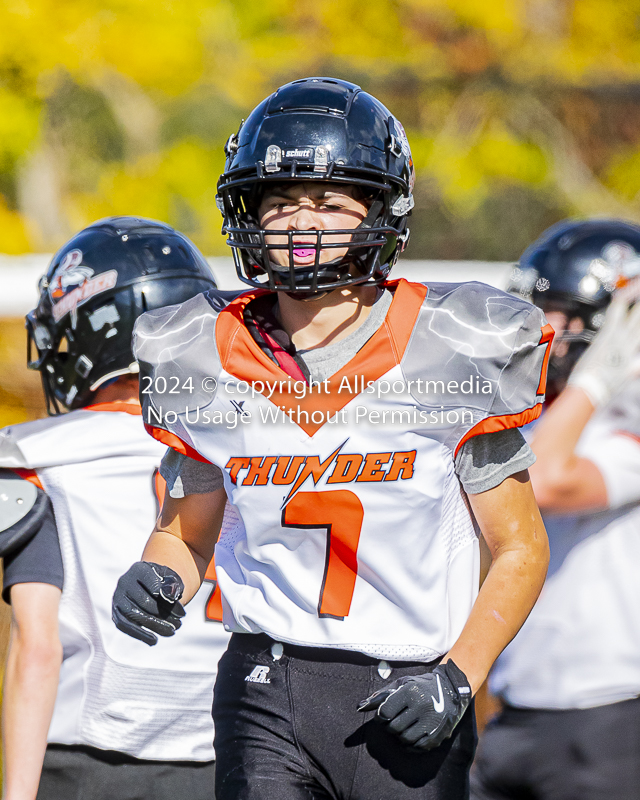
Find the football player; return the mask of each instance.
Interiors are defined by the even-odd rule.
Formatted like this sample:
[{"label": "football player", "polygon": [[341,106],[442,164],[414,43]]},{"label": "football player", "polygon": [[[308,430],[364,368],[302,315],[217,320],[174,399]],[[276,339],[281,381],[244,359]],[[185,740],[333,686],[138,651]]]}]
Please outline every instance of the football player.
[{"label": "football player", "polygon": [[[144,421],[152,435],[172,447],[161,468],[171,488],[179,479],[184,498],[167,498],[143,558],[120,579],[114,598],[115,623],[135,637],[170,632],[175,623],[154,613],[159,597],[173,598],[175,615],[200,586],[227,496],[238,521],[223,533],[215,550],[226,624],[234,635],[221,661],[214,704],[217,798],[464,798],[475,741],[471,700],[496,657],[523,622],[543,582],[547,560],[546,537],[526,474],[533,458],[517,428],[538,414],[544,391],[545,360],[552,334],[538,308],[481,284],[413,284],[387,278],[407,239],[415,170],[403,126],[377,99],[341,79],[313,78],[288,83],[261,103],[226,145],[227,163],[219,184],[220,207],[240,278],[252,288],[232,299],[213,291],[173,309],[143,315],[136,330],[136,352],[151,393],[144,396]],[[490,574],[478,593],[478,540],[475,517],[494,556]],[[173,376],[192,377],[196,392],[167,398],[155,389]],[[212,491],[194,495],[195,476]]]},{"label": "football player", "polygon": [[[553,319],[563,349],[550,363],[560,394],[533,428],[532,446],[538,460],[531,470],[532,481],[549,533],[551,556],[549,575],[540,598],[519,634],[498,661],[490,685],[505,703],[503,713],[485,730],[473,772],[472,797],[476,800],[531,797],[630,800],[638,796],[640,753],[636,732],[640,727],[640,587],[636,567],[640,552],[640,386],[637,358],[640,351],[640,309],[636,279],[640,272],[640,227],[614,219],[563,223],[547,232],[523,254],[514,288],[520,288]],[[576,364],[576,349],[584,354]]]},{"label": "football player", "polygon": [[72,238],[54,257],[40,284],[39,305],[27,316],[31,367],[40,371],[51,418],[9,427],[0,432],[1,501],[0,506],[0,550],[4,558],[4,598],[12,605],[12,629],[3,699],[5,799],[12,800],[39,798],[211,798],[213,789],[213,730],[210,713],[216,663],[227,642],[212,592],[213,565],[185,624],[182,638],[160,643],[161,659],[154,658],[143,644],[122,636],[111,624],[111,596],[116,578],[142,551],[164,489],[156,472],[165,448],[146,435],[141,420],[136,363],[131,350],[132,326],[141,312],[185,300],[216,285],[207,263],[189,240],[165,224],[123,216],[95,223]]}]

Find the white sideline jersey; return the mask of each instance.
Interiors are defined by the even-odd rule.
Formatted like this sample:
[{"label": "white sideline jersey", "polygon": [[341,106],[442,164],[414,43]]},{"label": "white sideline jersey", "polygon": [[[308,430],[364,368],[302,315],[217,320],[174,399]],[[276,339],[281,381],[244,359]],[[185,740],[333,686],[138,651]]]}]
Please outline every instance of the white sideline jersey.
[{"label": "white sideline jersey", "polygon": [[[402,281],[388,285],[395,294],[383,325],[342,370],[309,393],[263,354],[243,323],[243,308],[258,294],[247,291],[228,304],[216,291],[139,318],[134,342],[140,363],[144,422],[153,435],[183,453],[218,465],[223,471],[227,494],[243,523],[221,536],[216,549],[216,563],[223,596],[225,625],[232,631],[268,634],[277,640],[297,644],[354,650],[382,659],[427,661],[444,654],[459,637],[478,591],[479,559],[477,538],[454,467],[454,453],[469,436],[522,424],[537,415],[544,390],[543,370],[549,337],[541,312],[530,304],[481,284],[440,284],[427,287]],[[426,378],[439,384],[425,387]],[[183,387],[172,395],[165,389]]]},{"label": "white sideline jersey", "polygon": [[[211,709],[217,662],[227,644],[228,636],[220,622],[207,619],[219,598],[212,595],[214,584],[208,580],[188,606],[181,629],[175,637],[162,639],[152,648],[117,630],[111,618],[111,601],[118,579],[141,555],[157,516],[156,473],[166,448],[146,435],[137,406],[113,403],[7,428],[0,433],[0,467],[34,472],[53,504],[64,568],[64,583],[59,612],[60,637],[64,650],[56,702],[48,737],[48,742],[116,750],[141,759],[207,761],[214,759]],[[128,408],[130,413],[111,409]]]},{"label": "white sideline jersey", "polygon": [[513,706],[544,709],[590,708],[640,697],[640,382],[636,381],[631,387],[600,412],[586,426],[577,448],[578,455],[591,461],[598,467],[606,484],[609,506],[607,510],[578,516],[544,516],[552,552],[549,573],[539,599],[522,629],[496,663],[490,682],[491,690]]}]

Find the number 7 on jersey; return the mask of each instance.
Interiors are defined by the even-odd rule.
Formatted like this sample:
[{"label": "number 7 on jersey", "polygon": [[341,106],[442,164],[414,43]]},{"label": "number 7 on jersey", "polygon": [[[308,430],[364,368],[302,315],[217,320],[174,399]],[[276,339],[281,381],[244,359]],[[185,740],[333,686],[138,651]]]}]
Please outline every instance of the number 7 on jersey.
[{"label": "number 7 on jersey", "polygon": [[282,526],[302,529],[325,528],[327,535],[327,541],[324,573],[318,605],[318,616],[342,620],[349,614],[357,573],[357,552],[364,512],[360,499],[352,492],[343,490],[317,492],[298,492],[282,511]]}]

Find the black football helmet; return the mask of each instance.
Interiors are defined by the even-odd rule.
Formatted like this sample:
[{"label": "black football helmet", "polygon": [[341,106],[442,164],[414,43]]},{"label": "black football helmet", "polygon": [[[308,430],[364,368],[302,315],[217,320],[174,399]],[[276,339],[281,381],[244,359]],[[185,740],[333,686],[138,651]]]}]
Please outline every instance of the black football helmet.
[{"label": "black football helmet", "polygon": [[[376,283],[384,280],[408,240],[407,218],[413,205],[414,168],[408,141],[403,126],[380,102],[354,84],[332,78],[307,78],[292,82],[280,88],[256,107],[224,147],[227,158],[225,170],[218,183],[218,204],[224,218],[223,232],[227,233],[239,279],[251,285],[277,290],[315,293],[366,281]],[[267,243],[265,230],[259,224],[257,210],[266,187],[279,182],[310,182],[343,183],[358,187],[370,206],[367,216],[355,230],[297,231],[269,231],[270,235],[286,236],[286,244]],[[294,236],[304,235],[306,241],[310,234],[316,236],[314,264],[294,267]],[[347,247],[345,256],[320,264],[321,249]],[[274,265],[269,252],[275,249],[289,250],[289,266]],[[324,237],[342,235],[344,239],[328,243]]]},{"label": "black football helmet", "polygon": [[59,414],[62,407],[71,410],[88,405],[97,389],[118,376],[139,371],[130,347],[135,320],[145,311],[181,302],[216,285],[210,267],[195,246],[184,236],[165,224],[137,217],[112,217],[94,223],[77,234],[56,253],[39,284],[40,295],[37,307],[27,315],[28,347],[28,367],[40,371],[49,414]]},{"label": "black football helmet", "polygon": [[[508,291],[521,295],[546,311],[563,311],[570,319],[579,317],[584,326],[580,332],[565,331],[556,342],[549,364],[548,377],[548,394],[554,396],[562,390],[575,363],[594,337],[602,323],[605,309],[611,301],[614,290],[640,273],[640,227],[620,220],[594,219],[590,220],[565,220],[551,227],[526,249],[511,274]],[[559,343],[566,343],[568,347],[558,348]]]}]

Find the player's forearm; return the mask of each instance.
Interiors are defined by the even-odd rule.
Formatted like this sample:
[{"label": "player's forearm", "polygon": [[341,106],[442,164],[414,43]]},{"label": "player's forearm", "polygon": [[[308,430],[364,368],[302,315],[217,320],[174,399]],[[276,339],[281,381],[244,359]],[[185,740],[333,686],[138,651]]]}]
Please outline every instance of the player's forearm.
[{"label": "player's forearm", "polygon": [[545,413],[537,425],[531,446],[537,459],[530,469],[531,482],[540,508],[551,512],[568,512],[603,507],[608,503],[605,482],[595,464],[575,454],[578,442],[595,409],[590,399],[582,389],[568,386]]},{"label": "player's forearm", "polygon": [[209,561],[204,557],[195,552],[186,542],[169,532],[155,529],[149,539],[143,553],[143,560],[170,567],[179,575],[183,582],[185,588],[181,600],[183,604],[189,603],[200,587],[206,572]]},{"label": "player's forearm", "polygon": [[47,741],[47,737],[56,697],[62,654],[62,647],[57,637],[48,641],[29,641],[13,628],[4,682],[2,719],[3,728],[4,782],[4,800],[34,800],[37,793]]},{"label": "player's forearm", "polygon": [[465,626],[460,636],[445,658],[451,658],[467,677],[474,693],[480,688],[498,656],[516,634],[526,619],[538,596],[544,582],[549,558],[546,536],[542,536],[529,546],[504,551],[495,557]]},{"label": "player's forearm", "polygon": [[534,483],[534,476],[541,478],[545,473],[564,474],[573,464],[577,458],[575,450],[583,430],[594,412],[594,407],[585,392],[578,388],[567,387],[544,414],[536,425],[531,446],[537,458],[536,463],[529,469]]},{"label": "player's forearm", "polygon": [[168,494],[165,498],[159,519],[143,553],[143,560],[163,565],[169,567],[179,574],[185,587],[181,602],[186,604],[195,595],[204,579],[206,571],[212,559],[216,542],[221,529],[227,497],[224,488],[212,492],[189,495],[183,498],[172,498]]},{"label": "player's forearm", "polygon": [[496,658],[517,632],[525,620],[536,600],[544,582],[549,558],[548,540],[542,519],[534,497],[528,474],[524,471],[511,476],[493,489],[469,497],[470,504],[490,552],[492,563],[461,635],[449,652],[449,656],[466,675],[474,692],[478,690]]}]

